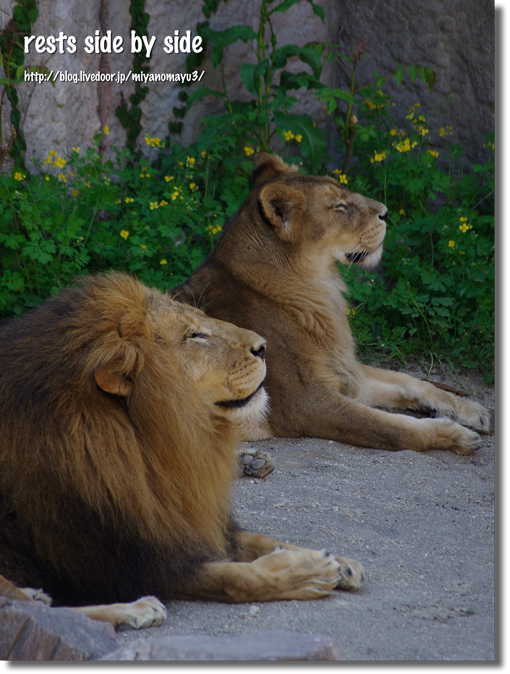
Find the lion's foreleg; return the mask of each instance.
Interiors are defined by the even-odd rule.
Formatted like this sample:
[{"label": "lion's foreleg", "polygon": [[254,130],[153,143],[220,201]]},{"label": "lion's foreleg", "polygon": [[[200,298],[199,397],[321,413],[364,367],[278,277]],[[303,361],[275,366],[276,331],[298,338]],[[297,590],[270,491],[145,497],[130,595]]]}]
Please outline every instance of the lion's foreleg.
[{"label": "lion's foreleg", "polygon": [[237,537],[238,546],[234,562],[213,562],[204,565],[193,582],[181,596],[188,598],[201,599],[232,603],[238,603],[256,601],[271,601],[285,599],[312,599],[326,596],[336,589],[358,589],[364,581],[364,571],[360,564],[350,559],[339,557],[323,551],[316,551],[277,541],[262,535],[245,532],[238,532]]},{"label": "lion's foreleg", "polygon": [[136,601],[128,603],[119,603],[82,607],[75,607],[76,610],[85,614],[92,619],[111,623],[116,630],[142,629],[161,625],[167,616],[166,608],[156,597],[146,596]]},{"label": "lion's foreleg", "polygon": [[442,390],[430,383],[412,377],[406,374],[363,365],[363,370],[369,387],[372,406],[399,409],[406,409],[423,410],[437,417],[446,417],[483,433],[490,433],[491,423],[491,413],[477,402],[463,399],[451,393]]}]

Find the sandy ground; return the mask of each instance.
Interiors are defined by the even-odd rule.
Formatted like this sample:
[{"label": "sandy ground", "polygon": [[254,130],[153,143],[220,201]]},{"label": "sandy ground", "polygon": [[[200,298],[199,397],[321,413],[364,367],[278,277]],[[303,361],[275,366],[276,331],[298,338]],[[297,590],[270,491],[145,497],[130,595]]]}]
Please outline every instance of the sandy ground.
[{"label": "sandy ground", "polygon": [[[234,490],[234,513],[243,528],[306,547],[325,548],[360,561],[368,574],[364,589],[355,593],[338,592],[329,598],[308,602],[293,601],[231,605],[197,602],[173,602],[168,605],[168,618],[162,627],[135,633],[118,633],[119,645],[135,639],[174,634],[240,635],[278,629],[331,636],[345,660],[490,660],[495,657],[494,596],[494,512],[495,464],[494,435],[489,435],[475,455],[466,457],[447,452],[433,451],[424,453],[362,449],[327,440],[278,438],[248,445],[270,450],[276,462],[275,471],[263,480],[244,478]],[[494,408],[494,389],[483,384],[480,375],[461,376],[462,383],[488,407]],[[431,378],[460,388],[458,383],[438,373]]]}]

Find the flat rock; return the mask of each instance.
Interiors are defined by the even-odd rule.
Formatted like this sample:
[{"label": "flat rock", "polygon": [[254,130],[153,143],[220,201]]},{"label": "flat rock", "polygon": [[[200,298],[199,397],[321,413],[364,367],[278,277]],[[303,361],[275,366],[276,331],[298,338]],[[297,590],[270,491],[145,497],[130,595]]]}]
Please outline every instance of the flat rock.
[{"label": "flat rock", "polygon": [[103,657],[102,660],[208,660],[239,661],[243,660],[264,661],[324,661],[341,660],[336,646],[331,639],[321,636],[284,631],[266,631],[243,636],[223,637],[214,637],[202,635],[184,636],[169,636],[140,640],[130,643]]},{"label": "flat rock", "polygon": [[87,660],[102,657],[116,647],[114,628],[111,624],[92,620],[83,614],[68,608],[56,608],[48,607],[38,602],[24,602],[12,601],[0,596],[0,660],[19,661],[64,661]]}]

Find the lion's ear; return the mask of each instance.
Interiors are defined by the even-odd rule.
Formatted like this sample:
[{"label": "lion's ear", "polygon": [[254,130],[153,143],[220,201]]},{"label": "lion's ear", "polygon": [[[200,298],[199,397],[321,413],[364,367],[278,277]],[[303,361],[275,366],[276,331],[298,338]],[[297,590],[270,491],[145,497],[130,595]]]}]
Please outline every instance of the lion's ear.
[{"label": "lion's ear", "polygon": [[145,346],[150,334],[150,328],[147,322],[143,311],[132,310],[125,313],[119,322],[116,330],[111,330],[95,353],[96,362],[92,367],[96,384],[106,392],[125,397],[131,393],[133,386],[133,378],[143,369]]},{"label": "lion's ear", "polygon": [[259,195],[259,202],[263,213],[268,222],[274,227],[280,239],[294,243],[298,240],[300,228],[300,216],[306,201],[305,196],[299,191],[292,187],[279,182],[275,182],[263,187]]},{"label": "lion's ear", "polygon": [[268,180],[276,177],[285,173],[293,173],[297,171],[297,167],[288,165],[277,155],[273,155],[263,152],[256,155],[256,165],[252,175],[255,187]]},{"label": "lion's ear", "polygon": [[132,381],[116,369],[115,365],[112,362],[95,372],[95,380],[98,386],[104,391],[111,394],[127,397],[131,392],[133,385]]}]

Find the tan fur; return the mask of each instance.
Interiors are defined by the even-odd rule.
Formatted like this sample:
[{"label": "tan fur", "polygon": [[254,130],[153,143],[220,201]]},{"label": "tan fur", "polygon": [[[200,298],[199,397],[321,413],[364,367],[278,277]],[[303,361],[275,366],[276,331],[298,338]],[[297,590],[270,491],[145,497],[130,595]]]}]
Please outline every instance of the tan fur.
[{"label": "tan fur", "polygon": [[20,320],[5,324],[0,331],[0,573],[0,592],[14,599],[41,599],[40,590],[18,590],[10,583],[44,587],[60,604],[101,604],[79,608],[93,618],[107,620],[119,628],[136,628],[160,624],[167,614],[160,600],[181,596],[211,597],[226,601],[321,597],[338,586],[356,588],[362,583],[362,568],[354,562],[305,550],[282,566],[282,554],[270,556],[279,544],[271,540],[269,558],[260,574],[257,563],[216,560],[235,560],[248,534],[239,533],[229,514],[231,483],[236,473],[237,425],[258,429],[265,425],[266,394],[261,385],[265,375],[265,340],[252,332],[206,317],[203,312],[175,301],[123,274],[85,278],[77,288],[66,290]]},{"label": "tan fur", "polygon": [[[479,435],[462,427],[467,426],[488,433],[491,415],[478,403],[467,401],[403,374],[363,366],[356,360],[354,343],[347,317],[346,288],[334,263],[373,265],[380,259],[385,231],[386,206],[350,191],[331,178],[301,175],[278,158],[261,153],[254,172],[255,188],[229,224],[212,252],[186,283],[171,292],[178,300],[192,304],[197,296],[208,315],[260,332],[268,341],[268,374],[265,385],[270,397],[269,423],[272,433],[279,436],[311,436],[329,438],[361,446],[389,449],[450,449],[465,454],[473,452],[480,443]],[[421,410],[449,420],[421,419],[380,411],[373,407]]]}]

